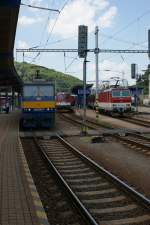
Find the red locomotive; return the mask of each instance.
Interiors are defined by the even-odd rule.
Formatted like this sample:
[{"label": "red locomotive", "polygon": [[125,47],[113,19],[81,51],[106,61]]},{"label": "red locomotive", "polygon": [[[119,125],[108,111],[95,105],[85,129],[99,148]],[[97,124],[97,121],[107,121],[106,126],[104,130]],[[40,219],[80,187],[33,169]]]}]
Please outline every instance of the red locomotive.
[{"label": "red locomotive", "polygon": [[120,88],[111,88],[104,90],[100,93],[99,92],[98,99],[98,105],[99,111],[104,112],[110,114],[116,113],[121,114],[127,113],[132,111],[131,102],[131,95],[129,89],[125,88],[118,87]]},{"label": "red locomotive", "polygon": [[[105,88],[99,91],[97,105],[99,112],[102,112],[107,114],[112,115],[118,114],[121,115],[135,111],[131,105],[131,101],[132,102],[130,90],[126,87],[118,85],[112,85],[112,86]],[[88,106],[95,108],[96,104],[96,101],[94,93],[93,95],[89,96],[88,101]]]},{"label": "red locomotive", "polygon": [[56,98],[56,109],[59,110],[64,110],[71,111],[73,108],[75,104],[75,96],[65,92],[59,92],[61,93],[57,93]]}]

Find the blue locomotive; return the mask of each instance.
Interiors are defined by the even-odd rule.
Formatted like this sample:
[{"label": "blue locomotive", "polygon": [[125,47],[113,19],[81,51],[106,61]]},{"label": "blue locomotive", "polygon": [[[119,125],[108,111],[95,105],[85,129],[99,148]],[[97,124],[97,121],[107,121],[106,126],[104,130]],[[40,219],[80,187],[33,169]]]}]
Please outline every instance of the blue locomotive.
[{"label": "blue locomotive", "polygon": [[54,84],[42,81],[35,81],[33,82],[29,82],[24,84],[23,88],[22,103],[21,105],[22,109],[21,126],[24,128],[51,128],[54,126],[55,120],[55,88]]}]

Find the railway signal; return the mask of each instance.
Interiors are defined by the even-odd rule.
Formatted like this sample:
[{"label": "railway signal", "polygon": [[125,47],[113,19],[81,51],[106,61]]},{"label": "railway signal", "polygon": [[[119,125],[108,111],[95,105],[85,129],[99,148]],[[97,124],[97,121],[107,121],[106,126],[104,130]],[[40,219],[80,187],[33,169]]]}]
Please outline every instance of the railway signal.
[{"label": "railway signal", "polygon": [[134,97],[135,99],[136,113],[138,110],[138,88],[137,84],[138,78],[138,69],[137,64],[131,64],[131,77],[132,79],[136,79],[136,92]]},{"label": "railway signal", "polygon": [[87,52],[88,44],[87,46],[88,40],[88,27],[84,25],[80,25],[78,28],[78,54],[80,58],[84,58],[87,56]]},{"label": "railway signal", "polygon": [[134,79],[136,78],[137,74],[137,64],[133,64],[135,63],[131,64],[131,78]]}]

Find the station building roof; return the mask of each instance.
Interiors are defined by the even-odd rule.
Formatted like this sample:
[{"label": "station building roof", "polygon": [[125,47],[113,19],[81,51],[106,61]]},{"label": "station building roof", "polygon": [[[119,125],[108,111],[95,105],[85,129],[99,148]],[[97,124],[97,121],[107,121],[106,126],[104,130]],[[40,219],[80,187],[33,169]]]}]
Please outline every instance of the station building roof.
[{"label": "station building roof", "polygon": [[143,93],[144,88],[140,87],[135,88],[137,87],[136,86],[133,86],[129,87],[129,89],[130,90],[132,95],[135,95],[137,91],[138,96],[139,95],[142,95]]},{"label": "station building roof", "polygon": [[20,77],[18,75],[15,68],[14,63],[13,54],[14,46],[16,31],[17,24],[19,11],[20,5],[20,1],[22,0],[0,0],[0,86],[10,86],[19,91],[21,89],[22,85],[22,81]]}]

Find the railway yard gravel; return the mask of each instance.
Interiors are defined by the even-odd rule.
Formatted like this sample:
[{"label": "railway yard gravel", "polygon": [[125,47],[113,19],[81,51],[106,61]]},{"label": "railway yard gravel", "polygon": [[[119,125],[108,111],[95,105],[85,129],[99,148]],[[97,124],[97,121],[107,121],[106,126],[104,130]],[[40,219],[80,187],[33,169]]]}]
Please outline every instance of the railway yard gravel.
[{"label": "railway yard gravel", "polygon": [[[102,120],[102,123],[110,124],[115,127],[118,128],[123,128],[136,130],[137,129],[141,129],[142,131],[142,126],[134,124],[132,124],[128,122],[124,121],[120,119],[107,116],[100,114],[99,115],[99,119],[100,123]],[[96,114],[94,110],[87,109],[87,115],[89,118],[96,119]],[[75,114],[81,116],[83,112],[81,111],[83,110],[77,110],[76,109]],[[150,131],[150,128],[146,129]],[[140,114],[139,117],[140,119]]]},{"label": "railway yard gravel", "polygon": [[[91,137],[72,136],[67,138],[68,141],[80,149],[80,151],[91,158],[95,161],[100,165],[107,169],[114,174],[131,186],[148,197],[150,197],[150,179],[149,175],[150,167],[150,156],[142,154],[135,149],[130,147],[126,145],[121,144],[120,142],[115,139],[106,138],[106,141],[103,143],[91,143]],[[112,122],[120,128],[122,126],[123,128],[125,123],[127,128],[134,129],[138,131],[140,130],[141,126],[122,121],[115,118],[100,115],[101,119],[102,118],[108,123]],[[92,118],[95,118],[95,112],[91,110],[87,110],[87,115]],[[69,132],[70,130],[70,136],[73,132],[73,125],[68,123],[67,130],[70,126]],[[63,124],[64,120],[59,128],[67,129]],[[79,115],[82,111],[78,111],[77,114]],[[74,132],[78,128],[74,128]],[[147,130],[150,128],[145,128],[143,129]],[[61,124],[58,122],[59,126]]]},{"label": "railway yard gravel", "polygon": [[150,168],[150,156],[146,156],[141,154],[136,151],[129,148],[119,143],[116,143],[116,141],[111,141],[107,140],[103,143],[91,143],[91,137],[68,137],[67,139],[70,143],[78,148],[83,153],[87,156],[88,156],[100,165],[102,166],[117,176],[128,184],[133,187],[138,191],[144,194],[148,197],[150,197],[150,178],[149,174]]}]

